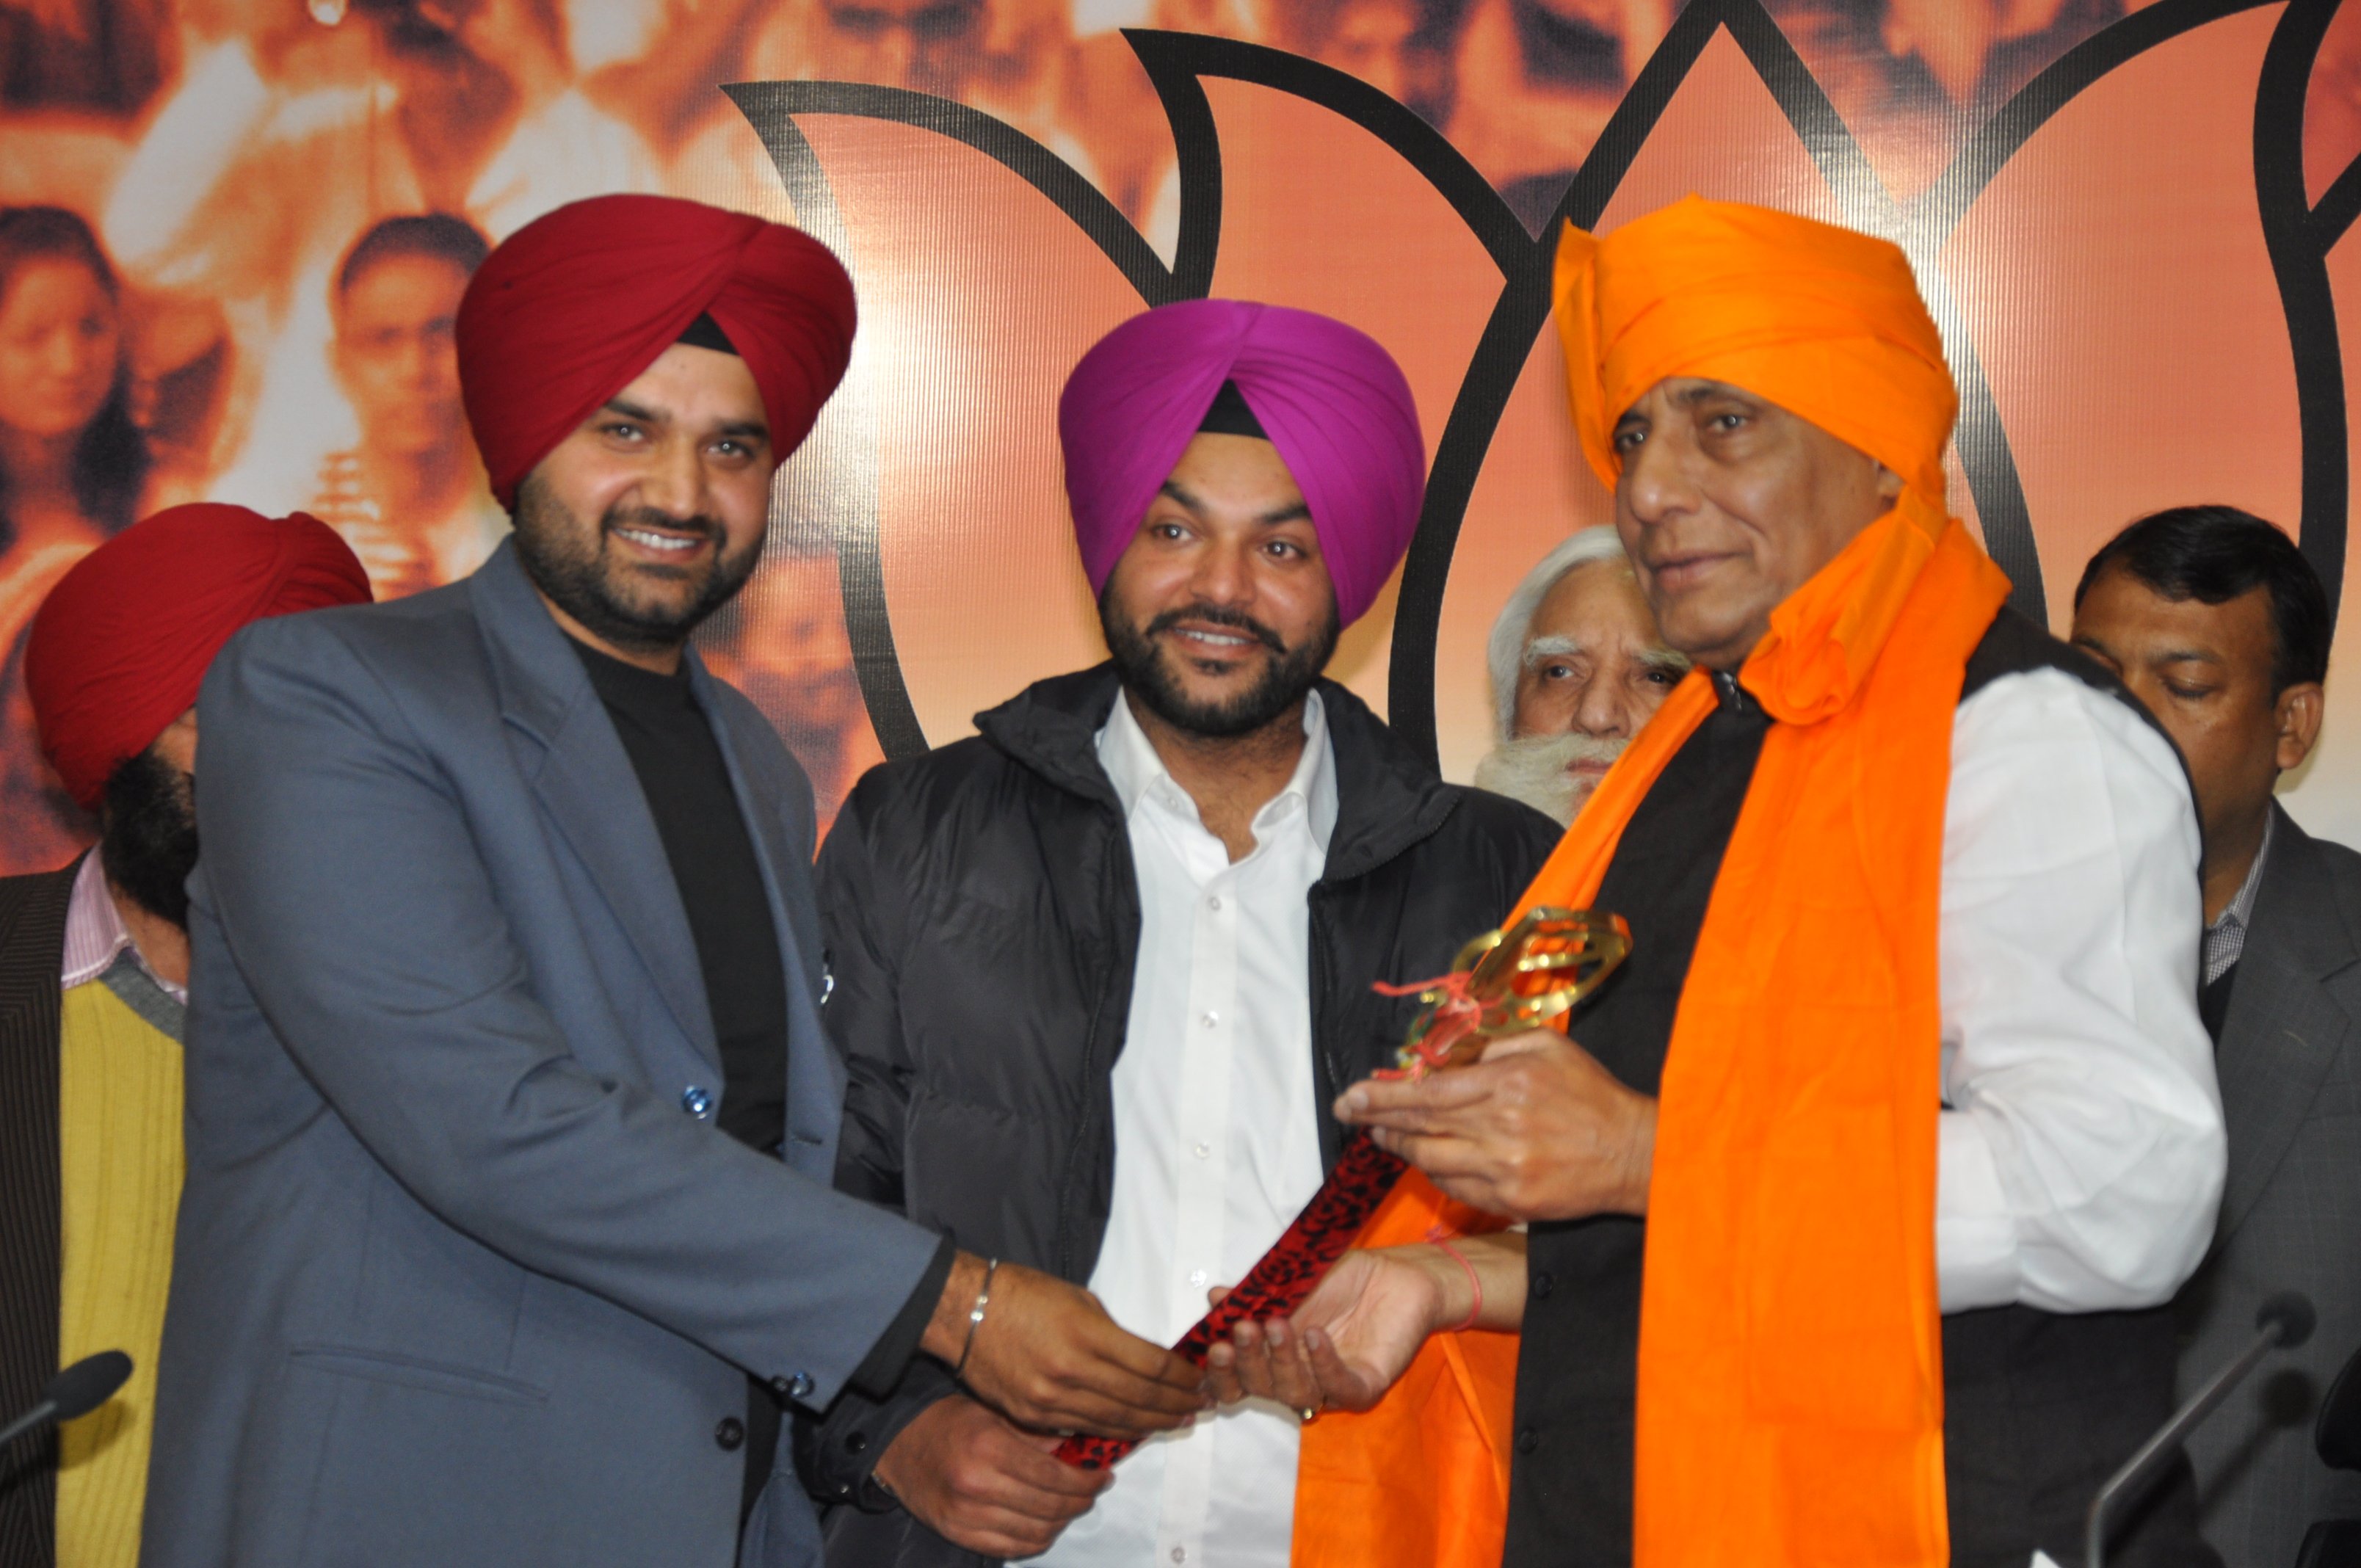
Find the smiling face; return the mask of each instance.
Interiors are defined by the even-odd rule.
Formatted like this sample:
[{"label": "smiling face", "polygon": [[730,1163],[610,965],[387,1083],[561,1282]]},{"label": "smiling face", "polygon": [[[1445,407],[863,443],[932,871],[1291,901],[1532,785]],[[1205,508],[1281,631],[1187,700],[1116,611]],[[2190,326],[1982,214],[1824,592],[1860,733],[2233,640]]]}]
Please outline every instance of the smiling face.
[{"label": "smiling face", "polygon": [[1300,702],[1333,654],[1339,629],[1334,591],[1304,499],[1271,442],[1248,436],[1201,433],[1193,438],[1105,583],[1101,601],[1103,630],[1126,686],[1156,714],[1179,729],[1207,736],[1243,735],[1277,720]]},{"label": "smiling face", "polygon": [[2239,827],[2267,812],[2279,773],[2301,764],[2317,733],[2322,688],[2317,683],[2296,683],[2275,694],[2271,689],[2277,644],[2269,589],[2261,586],[2218,604],[2169,598],[2118,565],[2103,569],[2076,607],[2071,640],[2114,671],[2172,738],[2189,766],[2209,845],[2239,840]]},{"label": "smiling face", "polygon": [[1616,525],[1667,645],[1716,670],[1735,670],[1767,632],[1772,611],[1890,508],[1903,489],[1899,476],[1825,431],[1752,393],[1724,383],[1678,376],[1657,383],[1619,419],[1613,439],[1622,467],[1616,491]]},{"label": "smiling face", "polygon": [[691,630],[742,587],[762,552],[775,460],[760,393],[743,361],[732,354],[676,344],[561,442],[521,485],[515,523],[519,555],[542,595],[568,630],[617,656],[670,669]]}]

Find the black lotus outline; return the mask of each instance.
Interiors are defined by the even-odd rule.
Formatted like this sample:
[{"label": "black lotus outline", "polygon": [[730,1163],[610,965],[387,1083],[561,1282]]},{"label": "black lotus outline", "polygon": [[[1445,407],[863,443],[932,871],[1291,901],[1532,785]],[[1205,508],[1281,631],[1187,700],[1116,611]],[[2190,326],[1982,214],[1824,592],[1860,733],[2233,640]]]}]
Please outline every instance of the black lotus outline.
[{"label": "black lotus outline", "polygon": [[[1501,273],[1501,289],[1452,404],[1429,476],[1425,504],[1403,571],[1390,653],[1389,721],[1404,740],[1435,761],[1434,655],[1449,568],[1467,504],[1499,420],[1550,307],[1550,266],[1561,221],[1593,227],[1681,85],[1717,33],[1728,31],[1811,156],[1850,223],[1905,247],[1949,345],[1962,400],[1957,444],[1990,552],[2015,583],[2013,603],[2039,621],[2048,610],[2029,508],[1987,378],[1934,259],[1978,196],[2031,137],[2077,94],[2125,63],[2191,30],[2275,0],[2160,0],[2083,40],[2030,80],[1966,138],[1944,172],[1914,201],[1895,202],[1872,170],[1860,144],[1760,0],[1691,0],[1637,77],[1537,236],[1436,127],[1373,87],[1334,68],[1263,46],[1185,32],[1126,30],[1164,107],[1178,154],[1180,204],[1175,258],[1169,268],[1115,204],[1056,154],[1001,120],[954,101],[887,86],[826,81],[746,82],[723,87],[763,140],[802,222],[842,256],[851,254],[830,185],[796,116],[826,114],[885,120],[943,136],[991,157],[1040,192],[1101,249],[1148,306],[1205,294],[1213,273],[1222,220],[1223,157],[1203,78],[1244,81],[1307,100],[1370,133],[1429,182],[1459,215]],[[2312,204],[2306,196],[2301,139],[2305,96],[2323,37],[2342,0],[2287,0],[2257,77],[2253,134],[2257,194],[2297,379],[2301,461],[2301,543],[2338,608],[2344,578],[2349,461],[2344,373],[2327,256],[2361,214],[2361,157]],[[928,749],[897,658],[880,565],[873,451],[852,453],[835,511],[847,621],[864,700],[884,754],[898,759]]]}]

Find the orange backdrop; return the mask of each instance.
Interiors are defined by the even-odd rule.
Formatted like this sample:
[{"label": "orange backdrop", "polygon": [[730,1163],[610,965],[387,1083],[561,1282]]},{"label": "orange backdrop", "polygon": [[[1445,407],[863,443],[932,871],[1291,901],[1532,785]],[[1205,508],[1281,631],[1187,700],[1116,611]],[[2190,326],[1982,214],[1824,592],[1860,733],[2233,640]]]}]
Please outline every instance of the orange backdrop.
[{"label": "orange backdrop", "polygon": [[[1347,635],[1335,672],[1464,780],[1493,738],[1482,642],[1508,591],[1550,543],[1609,513],[1573,447],[1545,301],[1549,239],[1563,216],[1608,228],[1692,190],[1846,221],[1900,239],[1916,261],[1967,393],[1951,497],[2015,579],[2020,601],[2063,627],[2075,578],[2095,545],[2142,511],[2195,500],[2232,501],[2283,523],[2344,590],[2361,259],[2347,230],[2361,207],[2361,17],[2322,0],[46,0],[0,13],[0,203],[57,204],[82,219],[111,269],[114,389],[143,444],[136,510],[204,495],[278,510],[343,498],[350,526],[410,564],[387,592],[460,575],[469,549],[401,545],[394,459],[352,350],[354,305],[336,274],[358,236],[387,216],[441,211],[496,239],[542,210],[598,189],[659,189],[799,222],[840,249],[864,313],[852,378],[780,483],[771,560],[708,641],[811,766],[827,812],[870,762],[967,733],[973,711],[1101,652],[1063,508],[1051,411],[1064,372],[1093,337],[1148,302],[1208,292],[1273,300],[1340,315],[1384,341],[1411,376],[1435,467],[1418,545],[1375,614]],[[9,356],[44,323],[0,254],[0,601],[121,522],[132,501],[39,507],[38,440]],[[55,864],[88,829],[47,787],[16,687],[21,619],[0,627],[0,872]],[[2361,672],[2340,639],[2324,745],[2285,797],[2312,830],[2361,842]],[[465,466],[463,436],[415,461]]]}]

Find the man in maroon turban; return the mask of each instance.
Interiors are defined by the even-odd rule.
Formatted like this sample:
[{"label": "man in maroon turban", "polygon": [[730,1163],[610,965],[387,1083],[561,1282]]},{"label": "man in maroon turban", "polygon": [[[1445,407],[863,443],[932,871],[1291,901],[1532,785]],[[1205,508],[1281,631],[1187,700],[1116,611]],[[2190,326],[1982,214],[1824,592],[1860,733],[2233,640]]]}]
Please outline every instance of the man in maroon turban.
[{"label": "man in maroon turban", "polygon": [[511,236],[474,274],[456,322],[465,406],[513,535],[470,579],[378,608],[258,626],[225,651],[203,691],[205,857],[192,885],[193,983],[202,998],[189,1050],[190,1153],[150,1487],[147,1568],[290,1568],[324,1562],[807,1566],[818,1554],[818,1521],[779,1437],[787,1410],[824,1409],[848,1386],[884,1390],[925,1358],[1029,1426],[1140,1434],[1183,1423],[1203,1402],[1192,1367],[1119,1329],[1085,1292],[1050,1275],[962,1252],[940,1235],[831,1190],[842,1081],[818,1021],[829,983],[811,891],[811,787],[759,710],[706,670],[686,638],[743,584],[763,545],[772,479],[845,370],[854,323],[851,283],[826,249],[794,230],[684,202],[631,195],[564,207]]},{"label": "man in maroon turban", "polygon": [[23,664],[41,745],[70,793],[101,820],[100,846],[60,871],[0,880],[0,1190],[34,1201],[0,1202],[0,1410],[28,1407],[60,1366],[104,1348],[129,1352],[132,1379],[104,1409],[50,1437],[31,1470],[0,1489],[0,1562],[126,1563],[137,1545],[177,1200],[181,1182],[181,1039],[189,967],[186,882],[197,858],[192,792],[198,687],[215,653],[236,630],[258,619],[369,599],[360,564],[333,531],[303,514],[271,520],[237,507],[196,504],[162,511],[98,545],[60,578],[33,619]]},{"label": "man in maroon turban", "polygon": [[[1039,682],[979,718],[980,736],[872,771],[848,799],[819,861],[824,930],[838,987],[827,1019],[851,1071],[839,1185],[1002,1255],[1083,1279],[1124,1328],[1170,1344],[1205,1310],[1209,1287],[1241,1277],[1311,1198],[1340,1148],[1332,1090],[1390,1058],[1411,1005],[1377,997],[1372,983],[1430,977],[1506,910],[1557,839],[1554,823],[1509,800],[1448,785],[1345,686],[1322,677],[1343,629],[1370,609],[1406,551],[1422,504],[1426,453],[1409,385],[1384,347],[1350,325],[1309,313],[1241,301],[1194,301],[1149,310],[1115,327],[1072,370],[1059,410],[1069,499],[1111,660]],[[1301,1410],[1235,1408],[1095,1473],[1072,1468],[935,1368],[918,1365],[884,1399],[858,1388],[830,1410],[813,1450],[821,1484],[889,1511],[839,1510],[829,1525],[835,1568],[958,1568],[977,1554],[1084,1568],[1157,1562],[1284,1568],[1295,1533]]]}]

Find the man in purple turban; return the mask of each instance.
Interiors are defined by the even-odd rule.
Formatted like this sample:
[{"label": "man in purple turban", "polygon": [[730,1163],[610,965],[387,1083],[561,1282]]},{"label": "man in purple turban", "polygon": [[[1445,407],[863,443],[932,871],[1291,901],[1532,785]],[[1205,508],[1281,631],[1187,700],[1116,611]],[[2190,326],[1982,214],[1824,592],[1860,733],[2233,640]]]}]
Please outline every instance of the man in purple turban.
[{"label": "man in purple turban", "polygon": [[[1372,983],[1440,973],[1466,938],[1494,925],[1555,843],[1557,825],[1517,803],[1445,784],[1347,690],[1321,677],[1343,627],[1367,611],[1406,550],[1422,501],[1424,446],[1408,384],[1382,346],[1342,323],[1279,306],[1207,300],[1154,309],[1116,327],[1073,370],[1060,407],[1067,479],[1083,565],[1098,595],[1109,663],[1041,682],[977,718],[979,736],[872,772],[852,792],[818,861],[833,992],[825,1018],[851,1069],[837,1183],[994,1255],[1084,1283],[1130,1332],[1169,1344],[1268,1247],[1318,1187],[1342,1140],[1327,1107],[1340,1088],[1389,1059],[1413,1003],[1377,996]],[[829,1522],[831,1563],[928,1565],[1039,1556],[1049,1564],[1216,1563],[1279,1568],[1290,1560],[1301,1411],[1249,1401],[1095,1473],[1054,1459],[1055,1438],[1024,1431],[967,1397],[937,1367],[915,1365],[887,1398],[842,1398],[811,1438],[818,1480],[848,1502]]]}]

